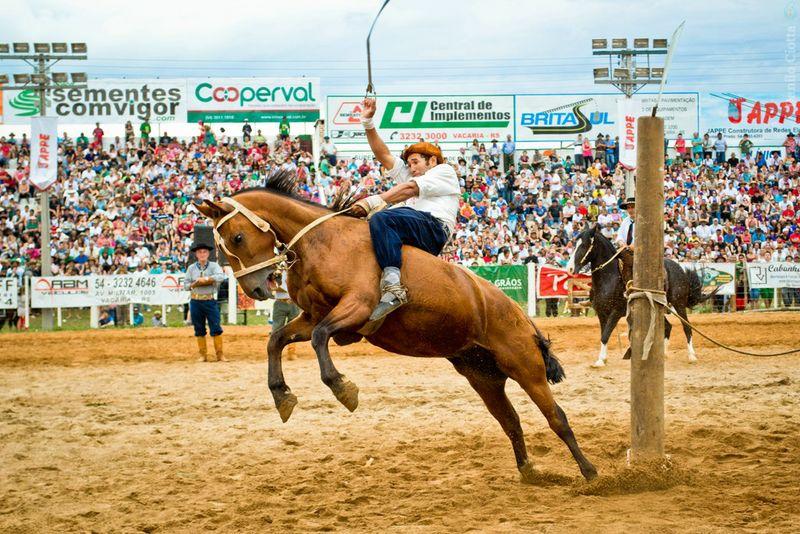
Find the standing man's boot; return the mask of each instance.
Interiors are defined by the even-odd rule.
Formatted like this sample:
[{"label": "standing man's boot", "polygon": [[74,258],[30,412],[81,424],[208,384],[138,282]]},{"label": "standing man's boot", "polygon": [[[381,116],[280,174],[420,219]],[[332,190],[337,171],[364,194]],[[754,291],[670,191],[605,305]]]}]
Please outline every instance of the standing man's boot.
[{"label": "standing man's boot", "polygon": [[212,338],[217,359],[217,361],[224,362],[229,361],[224,357],[223,352],[223,344],[222,335],[214,336]]},{"label": "standing man's boot", "polygon": [[196,336],[195,338],[197,343],[198,350],[199,356],[198,362],[208,362],[207,342],[205,336]]}]

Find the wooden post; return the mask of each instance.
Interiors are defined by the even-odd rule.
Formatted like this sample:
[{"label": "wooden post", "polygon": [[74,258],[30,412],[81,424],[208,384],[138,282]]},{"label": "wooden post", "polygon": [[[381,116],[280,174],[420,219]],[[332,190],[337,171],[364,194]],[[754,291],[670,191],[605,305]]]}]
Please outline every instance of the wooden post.
[{"label": "wooden post", "polygon": [[[648,355],[643,355],[644,341],[650,327],[651,309],[648,300],[639,298],[631,302],[631,310],[633,321],[631,340],[631,462],[664,456],[664,316],[662,307],[657,306],[653,344]],[[664,290],[663,243],[664,184],[664,122],[661,117],[638,117],[635,237],[635,246],[633,284],[636,288]]]}]

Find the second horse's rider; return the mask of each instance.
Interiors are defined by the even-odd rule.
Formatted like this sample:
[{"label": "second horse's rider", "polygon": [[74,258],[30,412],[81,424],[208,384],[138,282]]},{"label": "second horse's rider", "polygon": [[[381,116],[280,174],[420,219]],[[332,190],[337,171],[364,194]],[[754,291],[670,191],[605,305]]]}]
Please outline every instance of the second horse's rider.
[{"label": "second horse's rider", "polygon": [[[370,320],[380,319],[407,302],[407,292],[401,281],[400,274],[402,245],[407,244],[438,256],[453,232],[459,207],[460,186],[457,175],[453,167],[445,163],[440,149],[431,143],[419,142],[406,148],[400,158],[393,156],[376,131],[373,121],[377,103],[373,97],[363,100],[361,119],[371,150],[396,184],[386,192],[364,198],[355,204],[352,209],[354,216],[368,216],[371,239],[378,263],[382,271],[380,301],[370,316]],[[389,204],[393,205],[391,209],[384,210]]]}]

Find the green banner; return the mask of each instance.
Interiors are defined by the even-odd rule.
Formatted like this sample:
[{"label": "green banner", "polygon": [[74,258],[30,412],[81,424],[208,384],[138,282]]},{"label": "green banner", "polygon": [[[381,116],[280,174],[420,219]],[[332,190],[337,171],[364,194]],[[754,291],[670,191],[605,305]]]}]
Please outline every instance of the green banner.
[{"label": "green banner", "polygon": [[313,122],[320,118],[319,110],[297,110],[293,111],[271,110],[261,111],[257,110],[239,111],[220,111],[188,111],[188,122],[193,123],[201,120],[208,123],[221,122],[243,122],[245,118],[252,122],[280,122],[284,116],[291,122]]},{"label": "green banner", "polygon": [[499,288],[513,300],[522,305],[527,305],[528,299],[527,268],[525,265],[488,265],[469,268],[479,276],[491,282]]}]

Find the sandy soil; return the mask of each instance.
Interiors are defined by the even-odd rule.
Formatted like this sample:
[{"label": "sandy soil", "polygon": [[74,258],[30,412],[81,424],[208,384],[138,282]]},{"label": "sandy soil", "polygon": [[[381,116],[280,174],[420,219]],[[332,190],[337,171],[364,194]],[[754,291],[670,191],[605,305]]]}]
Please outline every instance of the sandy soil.
[{"label": "sandy soil", "polygon": [[[322,530],[406,532],[482,531],[503,532],[666,532],[797,531],[800,519],[800,357],[750,358],[728,353],[697,340],[699,364],[688,365],[682,334],[669,345],[666,385],[668,452],[690,475],[686,482],[670,489],[629,494],[581,495],[585,486],[565,446],[549,431],[543,417],[514,382],[507,389],[523,421],[529,451],[538,469],[555,482],[536,486],[520,484],[509,441],[472,391],[446,360],[423,360],[390,355],[361,343],[331,351],[340,369],[361,388],[360,407],[351,415],[322,384],[310,346],[299,346],[300,359],[284,363],[287,381],[300,400],[290,421],[282,425],[266,387],[265,327],[228,328],[227,351],[232,363],[195,364],[189,328],[0,335],[0,532],[80,531],[84,532],[311,531]],[[541,319],[536,323],[551,336],[569,377],[553,389],[587,455],[609,479],[624,465],[629,433],[629,372],[614,335],[610,348],[610,366],[600,371],[587,367],[596,355],[599,333],[594,319]],[[765,351],[800,345],[800,314],[778,314],[692,317],[697,324],[730,344]]]}]

